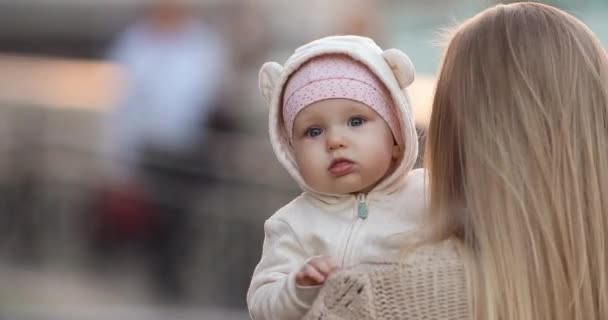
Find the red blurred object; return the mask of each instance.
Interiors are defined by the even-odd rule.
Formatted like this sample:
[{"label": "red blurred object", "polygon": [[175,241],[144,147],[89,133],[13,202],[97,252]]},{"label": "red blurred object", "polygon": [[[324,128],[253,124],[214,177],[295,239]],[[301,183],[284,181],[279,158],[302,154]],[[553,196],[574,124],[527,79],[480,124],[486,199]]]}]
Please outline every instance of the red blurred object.
[{"label": "red blurred object", "polygon": [[98,212],[99,216],[97,228],[98,234],[102,239],[127,240],[138,240],[144,238],[152,232],[156,225],[154,209],[144,191],[140,188],[130,186],[128,187],[113,187],[101,192],[98,204]]}]

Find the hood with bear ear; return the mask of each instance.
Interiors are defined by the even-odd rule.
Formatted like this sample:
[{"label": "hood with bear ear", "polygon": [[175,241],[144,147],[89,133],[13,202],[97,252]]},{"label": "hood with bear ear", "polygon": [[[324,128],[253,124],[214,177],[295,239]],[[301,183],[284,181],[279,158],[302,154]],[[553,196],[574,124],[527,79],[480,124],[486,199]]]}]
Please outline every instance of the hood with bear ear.
[{"label": "hood with bear ear", "polygon": [[269,131],[272,147],[278,159],[304,191],[311,193],[324,202],[331,203],[337,201],[346,195],[321,193],[311,188],[306,184],[299,171],[295,160],[294,153],[283,127],[282,116],[282,97],[285,86],[289,78],[298,68],[311,59],[318,56],[329,54],[344,54],[365,65],[383,82],[391,96],[401,128],[402,137],[404,142],[401,160],[394,172],[375,187],[371,192],[380,192],[390,194],[399,190],[403,185],[408,172],[413,168],[418,154],[418,140],[409,97],[405,89],[413,82],[415,73],[412,63],[405,53],[397,49],[389,49],[384,51],[368,38],[356,36],[332,36],[316,40],[296,49],[295,53],[287,60],[283,66],[276,62],[268,62],[263,65],[259,74],[259,89],[269,104]]}]

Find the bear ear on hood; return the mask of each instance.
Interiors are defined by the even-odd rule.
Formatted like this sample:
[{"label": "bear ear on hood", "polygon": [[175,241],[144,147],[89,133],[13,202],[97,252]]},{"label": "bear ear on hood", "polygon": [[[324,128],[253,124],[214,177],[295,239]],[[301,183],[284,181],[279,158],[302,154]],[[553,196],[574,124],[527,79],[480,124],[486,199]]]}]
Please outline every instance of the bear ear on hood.
[{"label": "bear ear on hood", "polygon": [[272,99],[275,88],[280,77],[284,69],[279,63],[275,62],[266,62],[262,67],[259,73],[259,87],[260,91],[269,104]]},{"label": "bear ear on hood", "polygon": [[415,70],[413,65],[411,61],[407,55],[402,51],[398,49],[389,49],[383,52],[382,55],[387,62],[396,78],[398,82],[401,89],[405,89],[414,81],[415,75]]}]

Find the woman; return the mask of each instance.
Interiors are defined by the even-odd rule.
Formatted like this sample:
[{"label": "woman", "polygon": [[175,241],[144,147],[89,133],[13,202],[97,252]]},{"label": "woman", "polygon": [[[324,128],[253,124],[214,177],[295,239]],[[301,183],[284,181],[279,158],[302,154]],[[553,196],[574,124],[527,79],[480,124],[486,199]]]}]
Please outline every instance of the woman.
[{"label": "woman", "polygon": [[573,320],[604,319],[608,316],[608,57],[600,42],[586,26],[571,15],[550,6],[532,3],[493,6],[460,25],[453,33],[445,53],[437,85],[427,143],[426,166],[429,174],[430,208],[422,239],[408,249],[403,256],[341,272],[326,284],[306,319],[534,319]]}]

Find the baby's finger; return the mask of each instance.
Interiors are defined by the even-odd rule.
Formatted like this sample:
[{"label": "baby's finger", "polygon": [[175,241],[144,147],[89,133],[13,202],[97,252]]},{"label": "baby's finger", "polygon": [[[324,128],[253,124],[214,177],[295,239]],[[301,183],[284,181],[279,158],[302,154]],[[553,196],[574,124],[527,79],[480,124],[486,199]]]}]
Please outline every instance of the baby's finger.
[{"label": "baby's finger", "polygon": [[325,280],[325,276],[320,272],[313,266],[311,265],[307,265],[304,271],[305,275],[309,278],[313,279],[315,282],[319,283],[323,283]]},{"label": "baby's finger", "polygon": [[329,267],[331,272],[332,272],[336,271],[340,269],[339,265],[335,262],[333,258],[329,257],[325,260],[325,261]]},{"label": "baby's finger", "polygon": [[324,257],[315,261],[318,270],[320,270],[326,277],[332,274],[340,269],[340,268],[334,261],[331,257]]},{"label": "baby's finger", "polygon": [[304,272],[298,272],[296,275],[296,284],[300,285],[301,286],[311,286],[316,285],[316,281],[315,281],[312,279],[308,278]]},{"label": "baby's finger", "polygon": [[303,272],[297,272],[295,277],[296,279],[296,281],[302,281],[306,278],[306,274]]},{"label": "baby's finger", "polygon": [[329,263],[324,259],[317,259],[319,260],[314,260],[310,262],[310,266],[311,265],[317,269],[320,272],[325,275],[329,274],[332,270],[332,269]]}]

